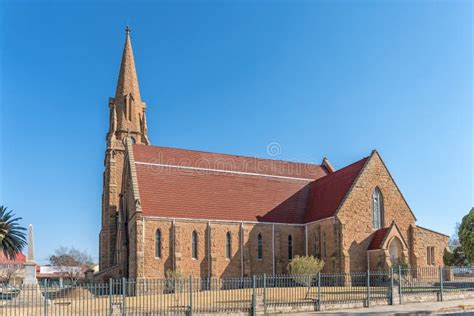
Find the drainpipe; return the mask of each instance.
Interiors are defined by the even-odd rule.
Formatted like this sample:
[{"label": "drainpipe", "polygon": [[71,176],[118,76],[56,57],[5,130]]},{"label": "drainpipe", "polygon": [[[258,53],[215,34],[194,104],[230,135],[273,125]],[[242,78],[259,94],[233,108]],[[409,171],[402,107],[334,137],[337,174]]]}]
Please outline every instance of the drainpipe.
[{"label": "drainpipe", "polygon": [[369,251],[367,251],[367,271],[370,271],[370,261],[369,258],[370,260],[369,255]]},{"label": "drainpipe", "polygon": [[275,274],[275,226],[276,225],[272,224],[272,272],[274,276]]},{"label": "drainpipe", "polygon": [[243,222],[241,222],[240,227],[240,237],[241,261],[241,278],[245,277],[244,276],[244,243],[243,226]]},{"label": "drainpipe", "polygon": [[210,279],[211,275],[211,224],[209,220],[208,222],[208,279]]},{"label": "drainpipe", "polygon": [[307,223],[305,226],[305,256],[308,256],[308,234]]},{"label": "drainpipe", "polygon": [[173,219],[172,222],[172,261],[173,271],[176,271],[176,260],[175,243],[175,228],[176,224],[175,223],[175,219]]}]

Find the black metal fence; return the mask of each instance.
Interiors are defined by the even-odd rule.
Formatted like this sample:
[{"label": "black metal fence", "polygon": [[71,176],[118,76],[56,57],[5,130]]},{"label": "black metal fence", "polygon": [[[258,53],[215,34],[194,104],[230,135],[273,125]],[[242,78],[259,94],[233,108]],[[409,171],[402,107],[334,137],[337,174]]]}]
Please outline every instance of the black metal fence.
[{"label": "black metal fence", "polygon": [[339,273],[322,273],[312,276],[274,275],[262,275],[240,278],[188,278],[132,280],[126,279],[110,280],[104,283],[91,283],[63,286],[56,283],[45,281],[36,286],[20,286],[0,285],[0,315],[151,315],[172,314],[247,313],[273,311],[283,308],[305,308],[309,310],[319,310],[329,307],[335,308],[339,304],[348,304],[357,303],[364,306],[375,304],[394,304],[403,298],[434,295],[439,300],[447,299],[448,294],[474,291],[474,269],[428,267],[430,268],[404,269],[400,268],[367,272]]},{"label": "black metal fence", "polygon": [[474,268],[460,267],[425,267],[421,268],[398,268],[395,276],[400,275],[399,290],[400,295],[416,295],[421,296],[438,295],[440,300],[442,300],[445,293],[447,294],[455,292],[468,291],[474,291]]}]

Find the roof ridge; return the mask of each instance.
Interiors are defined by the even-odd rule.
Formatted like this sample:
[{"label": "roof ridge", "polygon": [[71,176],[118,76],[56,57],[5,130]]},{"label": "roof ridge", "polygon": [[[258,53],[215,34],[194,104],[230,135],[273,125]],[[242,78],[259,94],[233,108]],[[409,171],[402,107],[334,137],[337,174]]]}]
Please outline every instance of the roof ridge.
[{"label": "roof ridge", "polygon": [[371,156],[367,156],[365,157],[360,159],[348,165],[344,166],[344,167],[326,175],[320,178],[315,180],[314,183],[318,182],[319,181],[327,178],[330,176],[339,174],[343,171],[351,167],[356,164],[361,162],[369,158]]},{"label": "roof ridge", "polygon": [[450,237],[450,236],[445,234],[431,229],[415,224],[416,227],[424,230],[430,231],[430,232],[445,236]]},{"label": "roof ridge", "polygon": [[262,160],[274,162],[286,163],[302,165],[319,166],[319,167],[323,166],[321,164],[311,163],[299,162],[286,160],[266,158],[262,158],[255,156],[247,156],[232,154],[216,152],[206,151],[202,150],[188,149],[180,148],[165,146],[157,146],[141,144],[135,144],[132,146],[137,147],[147,147],[160,148],[177,150],[182,151],[186,151],[200,153],[215,155],[220,155],[232,157],[242,158],[246,158]]},{"label": "roof ridge", "polygon": [[144,165],[154,165],[160,167],[168,167],[175,168],[183,170],[192,170],[205,171],[219,173],[224,173],[240,175],[247,176],[259,176],[275,178],[293,180],[301,180],[311,182],[315,180],[312,178],[306,178],[290,176],[277,175],[273,174],[254,172],[236,171],[223,169],[213,168],[206,168],[187,166],[172,165],[155,163],[148,162],[144,162],[136,161],[135,164]]}]

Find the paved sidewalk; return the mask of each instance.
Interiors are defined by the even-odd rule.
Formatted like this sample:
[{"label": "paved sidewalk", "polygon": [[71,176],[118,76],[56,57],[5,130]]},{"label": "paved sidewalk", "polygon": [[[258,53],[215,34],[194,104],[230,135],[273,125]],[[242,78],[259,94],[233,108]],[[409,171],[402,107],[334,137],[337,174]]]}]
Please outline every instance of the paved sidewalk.
[{"label": "paved sidewalk", "polygon": [[332,311],[328,311],[305,313],[299,313],[295,315],[418,315],[441,314],[458,315],[456,314],[469,315],[474,315],[474,299],[466,299],[464,300],[456,300],[440,302],[407,303],[406,304],[389,306],[378,306],[367,308],[361,308]]}]

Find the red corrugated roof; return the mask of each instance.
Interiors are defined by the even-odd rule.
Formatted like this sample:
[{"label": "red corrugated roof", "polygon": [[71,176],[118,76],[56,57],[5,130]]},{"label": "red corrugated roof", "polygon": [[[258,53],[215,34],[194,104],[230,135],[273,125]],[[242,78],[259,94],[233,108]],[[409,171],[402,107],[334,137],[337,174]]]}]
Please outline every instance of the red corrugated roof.
[{"label": "red corrugated roof", "polygon": [[305,216],[305,222],[310,222],[334,216],[338,208],[339,207],[351,186],[363,167],[368,157],[367,157],[332,173],[312,183],[311,188],[311,194],[308,203],[308,207]]},{"label": "red corrugated roof", "polygon": [[389,226],[391,227],[382,228],[374,232],[372,239],[369,245],[368,250],[372,250],[381,249],[387,233],[391,228],[393,226]]},{"label": "red corrugated roof", "polygon": [[0,251],[0,264],[24,264],[26,261],[26,256],[22,253],[18,253],[14,259],[12,260],[8,258],[4,255],[2,251]]},{"label": "red corrugated roof", "polygon": [[[142,209],[145,216],[151,216],[242,221],[257,221],[291,223],[303,223],[312,217],[321,218],[332,216],[342,200],[339,196],[344,196],[366,159],[333,173],[319,165],[211,153],[153,146],[134,145],[133,149]],[[322,199],[316,198],[325,192],[329,195]],[[305,211],[309,211],[311,216],[305,215]],[[327,178],[331,180],[321,182]],[[321,208],[319,201],[323,203]]]}]

